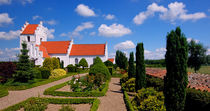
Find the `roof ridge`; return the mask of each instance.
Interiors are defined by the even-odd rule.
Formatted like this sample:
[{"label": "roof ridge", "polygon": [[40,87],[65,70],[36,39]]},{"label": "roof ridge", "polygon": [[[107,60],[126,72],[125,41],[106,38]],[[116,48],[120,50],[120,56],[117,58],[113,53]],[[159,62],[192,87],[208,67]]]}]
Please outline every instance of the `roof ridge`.
[{"label": "roof ridge", "polygon": [[[102,44],[72,44],[75,45],[102,45]],[[103,46],[104,45],[106,44],[103,44]]]},{"label": "roof ridge", "polygon": [[71,40],[67,41],[41,41],[44,42],[71,42]]}]

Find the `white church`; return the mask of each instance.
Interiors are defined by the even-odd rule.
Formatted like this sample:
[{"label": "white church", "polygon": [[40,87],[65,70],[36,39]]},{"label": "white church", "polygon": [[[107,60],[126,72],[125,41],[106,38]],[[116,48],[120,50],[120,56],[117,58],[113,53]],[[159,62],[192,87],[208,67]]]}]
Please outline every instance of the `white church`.
[{"label": "white church", "polygon": [[45,58],[53,57],[57,57],[61,59],[59,60],[64,62],[64,67],[65,67],[70,64],[78,64],[81,59],[84,58],[87,60],[89,67],[92,63],[93,65],[93,60],[96,56],[100,57],[103,62],[107,60],[108,60],[108,52],[107,43],[101,44],[74,44],[74,40],[68,41],[47,41],[47,28],[43,26],[43,23],[41,22],[38,24],[29,24],[27,21],[22,28],[21,30],[20,39],[20,49],[23,48],[21,44],[25,41],[27,43],[27,47],[29,51],[29,55],[30,59],[34,59],[36,65],[42,65],[43,62]]}]

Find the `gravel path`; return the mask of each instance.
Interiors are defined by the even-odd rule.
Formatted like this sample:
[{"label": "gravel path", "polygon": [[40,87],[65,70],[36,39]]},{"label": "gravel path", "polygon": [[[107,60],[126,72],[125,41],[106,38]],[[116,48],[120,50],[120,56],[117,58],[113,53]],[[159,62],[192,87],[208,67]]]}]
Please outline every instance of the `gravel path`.
[{"label": "gravel path", "polygon": [[121,90],[120,82],[120,78],[112,78],[110,83],[109,84],[109,89],[106,94],[107,95],[99,98],[100,99],[100,103],[98,111],[126,111],[126,107],[123,99],[123,94]]},{"label": "gravel path", "polygon": [[[66,77],[68,78],[64,78],[60,80],[56,81],[43,85],[29,89],[18,91],[9,91],[9,95],[4,97],[0,98],[0,110],[6,108],[10,106],[18,103],[27,99],[31,97],[37,97],[38,95],[43,96],[43,94],[44,90],[55,85],[60,84],[67,81],[71,79],[73,77]],[[80,76],[83,76],[87,74],[87,73],[83,74],[80,74]]]}]

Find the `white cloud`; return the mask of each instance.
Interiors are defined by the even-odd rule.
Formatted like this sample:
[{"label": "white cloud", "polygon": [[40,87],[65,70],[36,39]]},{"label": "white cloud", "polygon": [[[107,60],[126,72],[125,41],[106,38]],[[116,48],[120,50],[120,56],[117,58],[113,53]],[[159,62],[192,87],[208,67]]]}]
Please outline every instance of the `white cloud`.
[{"label": "white cloud", "polygon": [[96,16],[95,12],[87,6],[83,4],[79,4],[75,10],[78,14],[85,17]]},{"label": "white cloud", "polygon": [[126,50],[130,49],[135,48],[135,45],[132,41],[128,40],[127,41],[116,44],[114,47],[115,50]]},{"label": "white cloud", "polygon": [[187,42],[191,42],[193,40],[196,42],[194,43],[199,43],[200,40],[195,39],[191,38],[187,38]]},{"label": "white cloud", "polygon": [[105,15],[105,19],[110,20],[114,19],[115,17],[115,15],[109,14],[107,15]]},{"label": "white cloud", "polygon": [[0,0],[0,5],[2,5],[7,4],[5,5],[11,4],[11,0]]},{"label": "white cloud", "polygon": [[210,49],[207,49],[207,50],[206,54],[209,55],[210,55]]},{"label": "white cloud", "polygon": [[85,22],[75,28],[73,32],[63,33],[59,35],[62,36],[67,36],[71,38],[80,37],[81,37],[83,36],[79,33],[86,29],[90,29],[94,27],[94,24],[91,22]]},{"label": "white cloud", "polygon": [[92,32],[88,35],[92,36],[96,35],[96,32]]},{"label": "white cloud", "polygon": [[42,19],[42,17],[38,15],[34,16],[31,18],[34,20],[38,19]]},{"label": "white cloud", "polygon": [[14,31],[12,30],[8,32],[0,32],[0,39],[10,40],[13,39],[17,39],[15,38],[19,37],[20,34],[20,30]]},{"label": "white cloud", "polygon": [[116,23],[113,24],[109,26],[108,26],[105,24],[101,24],[99,28],[98,27],[99,35],[107,37],[120,37],[131,33],[131,30],[128,28],[127,28],[120,24],[114,24]]},{"label": "white cloud", "polygon": [[5,24],[9,24],[13,23],[13,19],[9,17],[8,13],[1,13],[0,16],[0,26],[3,26]]},{"label": "white cloud", "polygon": [[173,2],[175,3],[170,3],[168,6],[168,8],[166,8],[163,6],[159,6],[155,3],[153,3],[146,8],[148,9],[144,12],[141,12],[137,15],[134,17],[133,22],[138,25],[142,24],[147,18],[154,15],[156,13],[154,12],[159,12],[159,15],[160,19],[165,20],[169,20],[172,24],[173,22],[174,24],[175,20],[185,20],[183,21],[190,20],[194,21],[207,17],[205,13],[201,12],[194,13],[190,14],[188,14],[186,9],[185,8],[185,4],[184,4],[181,2]]},{"label": "white cloud", "polygon": [[144,53],[145,59],[164,59],[165,57],[166,49],[164,48],[159,48],[154,51],[144,50]]},{"label": "white cloud", "polygon": [[28,3],[32,3],[34,1],[32,0],[18,0],[24,5]]},{"label": "white cloud", "polygon": [[52,39],[54,39],[54,35],[53,34],[55,31],[55,29],[50,29],[46,28],[47,32],[47,38]]},{"label": "white cloud", "polygon": [[44,23],[51,25],[56,25],[58,23],[54,20],[50,20],[48,21],[44,21]]},{"label": "white cloud", "polygon": [[19,52],[19,48],[17,47],[15,48],[6,48],[2,50],[1,48],[0,51],[0,61],[8,61],[17,60],[18,59],[17,55]]}]

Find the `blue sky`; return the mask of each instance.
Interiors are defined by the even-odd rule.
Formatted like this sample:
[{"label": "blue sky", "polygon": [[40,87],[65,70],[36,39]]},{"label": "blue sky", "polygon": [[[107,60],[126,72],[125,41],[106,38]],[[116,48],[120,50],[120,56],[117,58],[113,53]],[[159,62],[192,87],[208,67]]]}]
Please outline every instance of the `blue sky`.
[{"label": "blue sky", "polygon": [[61,0],[0,0],[0,60],[13,60],[18,52],[19,42],[19,31],[25,22],[26,20],[31,24],[38,24],[40,20],[44,22],[44,26],[48,28],[49,33],[48,38],[49,41],[57,41],[74,39],[74,43],[79,44],[85,44],[104,43],[108,41],[109,57],[113,57],[117,49],[121,50],[128,54],[132,51],[135,51],[135,45],[139,42],[143,42],[145,50],[145,58],[150,59],[159,59],[164,57],[166,42],[166,34],[179,25],[188,39],[194,39],[204,44],[208,49],[207,54],[210,54],[210,4],[209,0],[201,0],[203,1],[195,0]]}]

